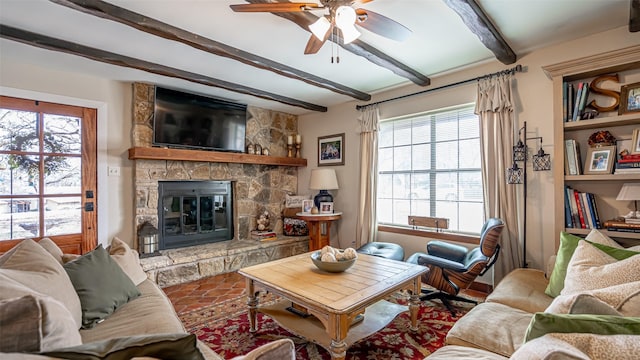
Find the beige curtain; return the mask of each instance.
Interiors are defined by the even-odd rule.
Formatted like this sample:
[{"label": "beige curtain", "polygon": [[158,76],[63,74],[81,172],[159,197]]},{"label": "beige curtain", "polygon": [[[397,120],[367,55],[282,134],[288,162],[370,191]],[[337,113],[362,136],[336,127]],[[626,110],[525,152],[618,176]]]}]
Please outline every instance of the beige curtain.
[{"label": "beige curtain", "polygon": [[513,102],[511,96],[512,75],[509,74],[479,81],[475,113],[479,115],[480,121],[480,134],[484,196],[484,214],[487,219],[493,217],[501,218],[505,223],[505,228],[502,233],[501,242],[501,252],[494,266],[494,286],[508,273],[522,264],[521,253],[521,222],[517,194],[520,186],[508,184],[506,178],[507,169],[512,165],[512,150],[514,134],[514,123]]},{"label": "beige curtain", "polygon": [[376,202],[377,196],[377,163],[378,159],[377,154],[379,122],[379,109],[377,105],[372,105],[362,109],[358,119],[360,130],[360,182],[359,191],[355,246],[358,248],[367,243],[374,241],[377,236]]}]

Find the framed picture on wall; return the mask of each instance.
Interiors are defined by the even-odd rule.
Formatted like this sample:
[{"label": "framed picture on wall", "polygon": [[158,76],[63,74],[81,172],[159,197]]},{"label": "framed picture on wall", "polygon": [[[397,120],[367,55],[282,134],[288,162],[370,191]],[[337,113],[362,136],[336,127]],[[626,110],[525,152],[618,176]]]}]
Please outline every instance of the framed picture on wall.
[{"label": "framed picture on wall", "polygon": [[340,165],[344,165],[345,135],[343,132],[342,134],[338,134],[320,137],[318,139],[318,166]]}]

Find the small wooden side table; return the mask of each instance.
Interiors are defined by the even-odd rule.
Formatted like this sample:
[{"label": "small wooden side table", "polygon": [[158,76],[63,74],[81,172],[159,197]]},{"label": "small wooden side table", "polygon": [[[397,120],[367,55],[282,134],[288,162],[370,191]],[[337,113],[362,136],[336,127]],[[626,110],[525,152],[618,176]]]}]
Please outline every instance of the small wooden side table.
[{"label": "small wooden side table", "polygon": [[[342,212],[338,212],[329,214],[314,214],[299,212],[295,214],[301,219],[305,220],[309,229],[309,234],[310,238],[309,243],[309,251],[319,250],[326,245],[330,245],[330,227],[332,222],[341,218]],[[322,225],[326,223],[326,233],[322,234]]]}]

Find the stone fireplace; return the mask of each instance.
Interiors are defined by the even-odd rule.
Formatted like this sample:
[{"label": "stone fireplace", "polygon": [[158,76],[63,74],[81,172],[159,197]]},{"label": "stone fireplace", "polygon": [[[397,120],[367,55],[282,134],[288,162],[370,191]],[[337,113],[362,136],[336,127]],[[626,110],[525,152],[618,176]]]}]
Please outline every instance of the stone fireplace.
[{"label": "stone fireplace", "polygon": [[[295,194],[297,187],[297,168],[293,166],[186,161],[136,159],[134,163],[135,217],[135,229],[139,228],[143,223],[148,222],[163,230],[159,225],[159,217],[164,210],[163,195],[160,195],[160,186],[167,183],[186,182],[188,190],[194,183],[207,182],[227,182],[230,186],[227,198],[233,204],[226,209],[230,238],[203,245],[178,241],[176,248],[172,245],[161,251],[161,256],[140,259],[147,274],[163,287],[203,277],[236,270],[241,267],[308,251],[308,237],[289,238],[282,235],[283,223],[281,215],[286,194]],[[272,156],[286,157],[286,136],[297,132],[297,116],[248,106],[247,132],[247,143],[258,144],[263,148],[268,148]],[[133,86],[133,115],[132,142],[134,147],[151,147],[153,110],[153,86],[136,82]],[[272,228],[278,235],[278,241],[264,243],[250,240],[250,231],[255,229],[258,215],[266,210],[269,214]],[[192,198],[181,198],[176,205],[172,198],[167,212],[171,213],[192,211]],[[212,194],[213,203],[221,199]],[[185,219],[178,221],[183,230]],[[189,226],[193,230],[193,222]]]}]

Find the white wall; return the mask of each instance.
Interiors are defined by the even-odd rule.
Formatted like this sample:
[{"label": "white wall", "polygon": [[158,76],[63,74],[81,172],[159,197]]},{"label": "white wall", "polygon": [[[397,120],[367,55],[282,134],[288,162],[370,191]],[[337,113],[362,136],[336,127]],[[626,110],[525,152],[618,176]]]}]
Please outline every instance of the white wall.
[{"label": "white wall", "polygon": [[[131,237],[134,233],[133,226],[132,165],[128,159],[127,149],[131,147],[130,134],[132,113],[131,108],[131,85],[106,79],[36,67],[17,60],[15,58],[3,56],[0,62],[0,94],[10,96],[36,99],[43,101],[70,104],[98,109],[98,242],[107,245],[115,235],[131,244],[136,244]],[[119,166],[121,171],[121,177],[106,177],[107,166]]]},{"label": "white wall", "polygon": [[[525,55],[521,54],[517,63],[525,66],[526,72],[515,75],[515,93],[516,107],[515,116],[520,125],[527,120],[528,133],[526,137],[543,136],[545,152],[553,154],[552,113],[552,83],[541,70],[542,66],[631,46],[640,42],[640,33],[629,33],[626,26],[614,30],[533,51]],[[314,113],[300,116],[298,126],[304,140],[303,155],[309,162],[308,168],[299,170],[299,193],[312,193],[307,187],[310,169],[315,168],[317,163],[317,136],[346,132],[346,159],[345,166],[336,167],[340,189],[332,192],[335,197],[336,209],[343,211],[343,218],[337,226],[340,243],[333,245],[352,246],[355,235],[358,190],[359,144],[357,129],[357,112],[354,107],[359,103],[354,101],[331,109],[326,113]],[[528,176],[527,221],[527,258],[532,268],[543,268],[546,259],[555,252],[555,238],[560,235],[554,233],[551,213],[553,196],[552,192],[553,174],[549,172],[534,172],[529,168]],[[476,84],[465,85],[379,105],[381,118],[388,118],[451,106],[475,101]],[[515,65],[505,65],[495,61],[440,76],[432,76],[432,83],[428,88],[432,88],[506,69]],[[385,233],[380,233],[378,240],[394,242],[404,245],[407,256],[417,251],[424,251],[428,239]],[[417,86],[411,85],[374,95],[373,102],[425,90]]]}]

